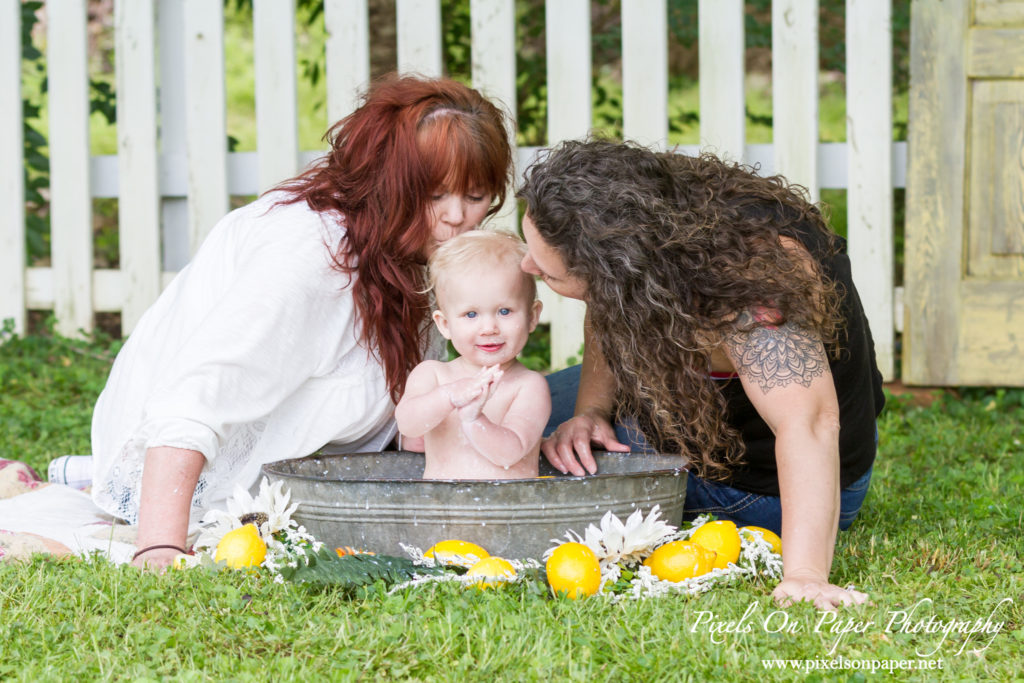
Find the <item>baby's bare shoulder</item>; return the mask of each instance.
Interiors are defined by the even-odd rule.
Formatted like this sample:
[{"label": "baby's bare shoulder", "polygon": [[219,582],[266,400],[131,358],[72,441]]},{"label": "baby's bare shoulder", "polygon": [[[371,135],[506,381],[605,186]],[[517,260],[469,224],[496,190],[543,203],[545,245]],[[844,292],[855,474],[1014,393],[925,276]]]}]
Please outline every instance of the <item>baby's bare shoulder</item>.
[{"label": "baby's bare shoulder", "polygon": [[429,387],[442,382],[445,363],[441,361],[433,360],[424,360],[415,366],[407,378],[407,390],[417,387],[420,388]]},{"label": "baby's bare shoulder", "polygon": [[504,381],[508,381],[511,386],[510,388],[514,388],[520,396],[525,395],[531,398],[531,399],[542,394],[546,397],[550,396],[547,382],[545,378],[541,373],[531,370],[520,364],[511,372],[506,371]]}]

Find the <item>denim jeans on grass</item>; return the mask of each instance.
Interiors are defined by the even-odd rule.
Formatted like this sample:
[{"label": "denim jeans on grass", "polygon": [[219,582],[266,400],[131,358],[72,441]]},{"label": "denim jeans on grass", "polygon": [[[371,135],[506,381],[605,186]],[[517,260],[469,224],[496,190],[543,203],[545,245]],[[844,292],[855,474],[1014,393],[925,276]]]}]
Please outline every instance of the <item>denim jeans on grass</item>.
[{"label": "denim jeans on grass", "polygon": [[[723,484],[702,479],[690,473],[687,479],[687,488],[683,519],[692,519],[701,514],[711,514],[720,519],[729,519],[740,525],[759,525],[781,535],[781,504],[780,497],[747,492]],[[547,375],[552,401],[552,414],[544,432],[545,436],[553,433],[558,426],[573,416],[581,369],[578,365]],[[869,488],[872,472],[870,467],[865,474],[840,492],[840,510],[839,529],[844,530],[850,527],[860,510]],[[649,449],[642,435],[629,424],[616,423],[614,427],[619,441],[628,445],[633,452],[641,453]]]}]

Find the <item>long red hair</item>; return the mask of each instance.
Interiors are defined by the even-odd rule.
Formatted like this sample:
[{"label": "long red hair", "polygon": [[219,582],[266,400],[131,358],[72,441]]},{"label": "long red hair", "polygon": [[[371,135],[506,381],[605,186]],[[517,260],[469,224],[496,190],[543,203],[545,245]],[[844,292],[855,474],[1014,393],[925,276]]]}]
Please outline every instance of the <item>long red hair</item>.
[{"label": "long red hair", "polygon": [[315,211],[337,213],[346,227],[346,238],[331,247],[335,268],[356,277],[352,287],[364,344],[382,363],[392,401],[400,399],[409,372],[422,360],[428,309],[424,270],[427,245],[431,242],[432,216],[429,199],[435,191],[487,193],[494,197],[487,215],[492,215],[503,203],[511,176],[512,154],[506,131],[505,115],[478,92],[453,80],[390,76],[376,82],[365,95],[362,106],[330,128],[325,136],[332,149],[315,167],[277,187],[291,194],[286,203],[305,201]]}]

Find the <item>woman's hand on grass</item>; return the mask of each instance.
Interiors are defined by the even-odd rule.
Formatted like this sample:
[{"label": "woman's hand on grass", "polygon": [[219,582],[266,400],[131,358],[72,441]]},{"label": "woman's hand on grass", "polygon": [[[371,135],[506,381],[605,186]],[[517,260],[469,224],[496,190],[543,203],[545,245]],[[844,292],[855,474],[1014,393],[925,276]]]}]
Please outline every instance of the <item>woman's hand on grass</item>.
[{"label": "woman's hand on grass", "polygon": [[829,611],[834,611],[837,607],[862,604],[868,601],[869,596],[865,593],[849,588],[842,588],[820,578],[786,577],[777,586],[773,592],[773,598],[782,607],[788,607],[797,602],[804,601],[812,602],[817,609]]},{"label": "woman's hand on grass", "polygon": [[597,468],[590,444],[596,444],[609,451],[628,452],[630,448],[617,440],[614,429],[610,421],[602,416],[583,414],[575,416],[558,427],[555,432],[543,440],[541,446],[542,451],[553,467],[563,473],[570,473],[576,476],[596,473]]}]

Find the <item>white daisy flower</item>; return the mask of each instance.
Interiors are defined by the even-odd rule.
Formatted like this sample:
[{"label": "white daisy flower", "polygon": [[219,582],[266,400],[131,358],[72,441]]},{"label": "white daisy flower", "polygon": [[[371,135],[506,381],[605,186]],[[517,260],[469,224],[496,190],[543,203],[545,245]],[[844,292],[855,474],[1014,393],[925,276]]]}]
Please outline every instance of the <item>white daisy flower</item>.
[{"label": "white daisy flower", "polygon": [[[647,516],[638,508],[627,519],[625,524],[609,510],[600,521],[600,527],[590,524],[582,536],[572,531],[565,533],[570,542],[579,542],[589,547],[596,555],[602,567],[602,572],[612,565],[620,563],[630,565],[639,563],[657,547],[665,542],[677,533],[677,528],[660,519],[660,505],[655,505]],[[544,554],[546,559],[553,551],[553,547]],[[564,542],[553,538],[552,543],[560,544]]]},{"label": "white daisy flower", "polygon": [[271,485],[265,476],[260,483],[259,493],[255,498],[240,486],[236,485],[233,497],[227,501],[228,512],[239,520],[241,525],[251,523],[256,525],[265,540],[276,533],[292,526],[291,514],[298,508],[298,503],[290,505],[290,491],[283,492],[283,481],[278,481]]},{"label": "white daisy flower", "polygon": [[242,526],[237,516],[228,513],[220,510],[209,510],[200,522],[201,530],[197,539],[193,545],[197,551],[204,550],[212,552],[226,533]]},{"label": "white daisy flower", "polygon": [[226,501],[227,511],[211,510],[206,513],[201,523],[201,531],[194,545],[195,549],[212,553],[226,533],[248,524],[254,524],[268,548],[268,564],[274,565],[279,556],[286,556],[295,548],[301,549],[303,540],[312,543],[314,551],[318,550],[320,544],[290,517],[298,507],[298,503],[289,505],[290,491],[283,491],[283,480],[271,484],[265,476],[260,483],[259,492],[255,497],[240,486],[236,486],[232,497]]}]

